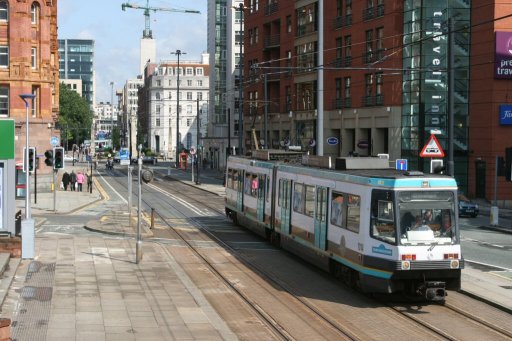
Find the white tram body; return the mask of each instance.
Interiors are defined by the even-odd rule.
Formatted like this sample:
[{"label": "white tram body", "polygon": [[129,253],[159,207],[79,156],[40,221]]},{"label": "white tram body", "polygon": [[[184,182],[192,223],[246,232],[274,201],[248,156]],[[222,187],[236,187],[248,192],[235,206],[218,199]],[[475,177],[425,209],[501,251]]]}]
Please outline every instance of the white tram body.
[{"label": "white tram body", "polygon": [[409,295],[423,297],[429,300],[443,300],[447,289],[456,290],[460,289],[461,270],[464,264],[461,252],[458,225],[457,185],[453,177],[395,170],[389,168],[387,159],[369,158],[336,158],[337,169],[332,169],[329,158],[325,158],[327,167],[313,167],[291,161],[298,155],[281,152],[259,153],[260,159],[241,157],[229,157],[226,172],[226,214],[239,224],[267,238],[287,250],[340,277],[347,283],[357,287],[364,292],[377,293],[403,292]]}]

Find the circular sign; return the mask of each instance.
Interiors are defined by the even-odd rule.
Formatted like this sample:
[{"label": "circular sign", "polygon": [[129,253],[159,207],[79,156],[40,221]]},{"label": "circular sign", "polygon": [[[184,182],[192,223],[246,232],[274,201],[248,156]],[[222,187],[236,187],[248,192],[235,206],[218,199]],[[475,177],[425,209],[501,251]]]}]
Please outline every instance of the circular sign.
[{"label": "circular sign", "polygon": [[59,143],[59,138],[56,136],[55,136],[51,137],[50,145],[51,144],[53,146],[57,146]]},{"label": "circular sign", "polygon": [[189,151],[191,155],[197,154],[196,153],[196,149],[194,147],[190,147]]},{"label": "circular sign", "polygon": [[333,136],[334,137],[328,137],[327,139],[327,143],[330,145],[337,145],[339,143],[339,139],[338,138]]},{"label": "circular sign", "polygon": [[362,149],[367,149],[369,146],[368,140],[361,140],[357,143],[357,147],[361,148]]},{"label": "circular sign", "polygon": [[309,145],[311,147],[315,147],[316,145],[316,140],[312,138],[311,140],[310,138]]}]

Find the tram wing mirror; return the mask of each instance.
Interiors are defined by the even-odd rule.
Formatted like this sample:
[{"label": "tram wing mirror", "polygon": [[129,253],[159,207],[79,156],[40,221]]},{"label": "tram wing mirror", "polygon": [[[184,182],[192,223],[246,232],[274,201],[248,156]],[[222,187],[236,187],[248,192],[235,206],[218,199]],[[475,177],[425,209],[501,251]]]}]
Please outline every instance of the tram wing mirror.
[{"label": "tram wing mirror", "polygon": [[148,170],[144,170],[141,175],[142,179],[146,184],[151,182],[152,181],[154,176],[152,171]]}]

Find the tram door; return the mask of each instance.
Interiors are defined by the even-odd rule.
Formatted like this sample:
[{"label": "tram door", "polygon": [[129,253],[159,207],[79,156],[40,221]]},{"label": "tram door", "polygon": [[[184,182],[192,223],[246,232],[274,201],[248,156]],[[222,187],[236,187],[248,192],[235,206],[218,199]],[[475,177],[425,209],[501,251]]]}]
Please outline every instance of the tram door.
[{"label": "tram door", "polygon": [[323,187],[317,187],[316,190],[315,217],[314,215],[315,241],[315,246],[322,250],[326,250],[327,226],[327,204],[328,206],[327,197],[327,188]]},{"label": "tram door", "polygon": [[265,208],[265,195],[266,185],[265,187],[266,181],[266,175],[259,175],[258,178],[257,200],[257,218],[260,222],[264,220]]},{"label": "tram door", "polygon": [[244,185],[245,171],[241,170],[238,174],[237,182],[238,184],[237,189],[238,187],[237,196],[237,201],[236,206],[238,211],[241,212],[243,211],[243,201],[244,189]]},{"label": "tram door", "polygon": [[281,200],[281,224],[280,229],[283,234],[290,234],[290,228],[291,206],[291,200],[292,188],[290,180],[282,179],[282,186],[280,195],[282,199]]}]

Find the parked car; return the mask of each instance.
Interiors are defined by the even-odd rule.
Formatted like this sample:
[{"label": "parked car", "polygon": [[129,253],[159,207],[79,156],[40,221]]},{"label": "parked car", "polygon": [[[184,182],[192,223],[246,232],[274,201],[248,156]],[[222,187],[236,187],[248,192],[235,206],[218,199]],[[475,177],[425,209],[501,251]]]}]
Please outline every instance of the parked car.
[{"label": "parked car", "polygon": [[78,162],[78,158],[76,157],[74,157],[70,155],[64,155],[64,161],[67,162]]},{"label": "parked car", "polygon": [[120,152],[116,152],[113,159],[114,163],[120,163]]},{"label": "parked car", "polygon": [[479,213],[479,209],[478,205],[474,203],[466,197],[463,195],[459,195],[459,216],[466,216],[477,217]]},{"label": "parked car", "polygon": [[143,156],[142,159],[142,163],[145,164],[151,164],[155,165],[157,162],[157,157],[155,156]]}]

